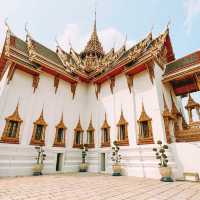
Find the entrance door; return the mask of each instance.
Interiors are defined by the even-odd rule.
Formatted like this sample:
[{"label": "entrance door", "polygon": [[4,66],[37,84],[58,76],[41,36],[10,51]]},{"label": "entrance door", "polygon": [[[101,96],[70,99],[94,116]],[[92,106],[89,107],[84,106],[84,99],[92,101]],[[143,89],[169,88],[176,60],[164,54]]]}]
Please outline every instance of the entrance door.
[{"label": "entrance door", "polygon": [[101,153],[101,171],[105,172],[104,171],[106,170],[105,163],[105,153]]},{"label": "entrance door", "polygon": [[57,157],[56,166],[56,171],[61,171],[62,169],[63,153],[57,153]]}]

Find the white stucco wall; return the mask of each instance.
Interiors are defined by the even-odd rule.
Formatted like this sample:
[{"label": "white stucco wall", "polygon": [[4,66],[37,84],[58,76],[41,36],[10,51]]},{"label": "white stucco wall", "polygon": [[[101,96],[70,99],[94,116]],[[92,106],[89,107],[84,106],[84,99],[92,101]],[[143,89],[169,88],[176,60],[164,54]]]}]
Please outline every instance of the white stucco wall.
[{"label": "white stucco wall", "polygon": [[[152,118],[153,137],[155,142],[159,139],[165,141],[165,134],[164,125],[162,117],[163,105],[163,92],[169,109],[171,109],[170,85],[163,85],[161,81],[163,72],[159,66],[155,65],[154,71],[155,75],[154,83],[150,82],[149,74],[145,71],[135,75],[133,82],[133,87],[131,93],[129,91],[126,78],[124,74],[117,76],[115,81],[114,94],[111,93],[109,81],[104,82],[101,86],[101,90],[98,101],[96,98],[94,85],[90,85],[80,82],[77,87],[75,98],[73,101],[70,85],[61,80],[56,94],[54,87],[54,77],[46,73],[40,74],[40,81],[35,93],[33,93],[32,82],[32,76],[22,71],[16,70],[12,80],[8,86],[6,83],[6,72],[0,84],[1,89],[0,98],[0,137],[2,133],[5,125],[5,118],[13,113],[19,101],[19,114],[23,120],[20,131],[20,145],[6,144],[0,144],[0,176],[7,175],[30,175],[36,153],[34,148],[29,144],[31,139],[33,128],[33,123],[40,115],[42,108],[44,109],[44,118],[48,125],[46,130],[45,145],[45,150],[47,154],[45,165],[44,173],[51,173],[55,172],[56,166],[56,157],[57,153],[63,153],[63,162],[62,171],[78,171],[79,164],[81,160],[81,155],[80,150],[72,148],[74,132],[73,130],[78,122],[79,114],[81,117],[81,123],[84,130],[84,141],[86,141],[86,133],[92,113],[93,125],[95,129],[95,149],[90,149],[88,153],[87,160],[89,164],[89,171],[94,172],[101,172],[101,153],[106,153],[106,172],[110,174],[112,170],[111,153],[111,148],[100,148],[101,142],[101,127],[104,120],[105,112],[107,113],[107,120],[111,128],[111,143],[117,138],[117,125],[122,109],[125,118],[128,122],[128,128],[129,146],[121,147],[123,174],[145,177],[159,178],[159,173],[156,160],[152,149],[154,145],[137,145],[138,126],[137,121],[140,116],[143,102],[146,113]],[[198,171],[200,166],[197,160],[191,164],[182,152],[193,152],[199,152],[199,147],[189,144],[171,144],[168,152],[170,164],[177,176],[177,171],[185,170]],[[59,122],[63,111],[65,125],[67,126],[66,139],[66,148],[62,148],[52,147],[55,135],[55,127]],[[172,92],[173,97],[176,98]]]}]

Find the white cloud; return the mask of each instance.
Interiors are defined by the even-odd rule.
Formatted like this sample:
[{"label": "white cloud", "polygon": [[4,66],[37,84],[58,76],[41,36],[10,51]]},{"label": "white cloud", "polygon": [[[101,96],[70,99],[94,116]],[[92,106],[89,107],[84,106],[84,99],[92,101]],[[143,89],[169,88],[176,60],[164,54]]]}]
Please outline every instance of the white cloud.
[{"label": "white cloud", "polygon": [[[83,50],[91,34],[92,33],[87,34],[87,35],[82,33],[78,25],[76,24],[68,24],[65,29],[63,33],[63,34],[58,37],[58,40],[60,44],[64,49],[68,51],[70,47],[69,42],[71,43],[73,48],[77,51],[79,52]],[[99,31],[98,30],[98,35],[103,47],[105,52],[109,51],[111,48],[115,47],[116,49],[121,47],[123,44],[125,40],[125,35],[116,29],[112,27],[108,27],[110,28],[103,29]],[[127,44],[127,48],[128,47],[132,46],[135,42],[131,40],[128,40],[126,44]]]},{"label": "white cloud", "polygon": [[192,27],[193,21],[193,20],[196,16],[200,15],[200,0],[184,0],[184,6],[186,18],[184,24],[184,25],[186,29],[187,33],[190,33]]}]

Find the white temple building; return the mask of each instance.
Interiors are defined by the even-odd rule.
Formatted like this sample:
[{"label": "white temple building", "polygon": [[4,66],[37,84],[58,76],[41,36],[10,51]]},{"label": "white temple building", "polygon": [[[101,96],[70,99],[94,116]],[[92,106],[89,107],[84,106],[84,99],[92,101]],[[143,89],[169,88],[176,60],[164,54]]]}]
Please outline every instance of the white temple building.
[{"label": "white temple building", "polygon": [[[200,105],[190,94],[186,108],[189,114],[189,122],[186,122],[180,98],[200,89],[200,52],[196,52],[183,58],[176,60],[173,51],[168,28],[154,39],[151,32],[142,40],[128,50],[125,44],[118,50],[112,49],[106,54],[98,38],[95,21],[90,39],[81,53],[76,52],[72,47],[68,53],[59,46],[55,52],[37,42],[28,32],[25,40],[20,39],[8,28],[0,60],[0,176],[32,175],[32,167],[35,162],[36,152],[34,146],[42,145],[47,155],[44,167],[44,173],[67,172],[77,172],[81,161],[81,144],[87,144],[89,149],[87,159],[89,166],[89,172],[112,173],[111,148],[112,144],[115,139],[121,148],[123,175],[156,178],[160,177],[157,161],[152,150],[158,139],[169,144],[169,164],[173,169],[174,177],[180,177],[183,172],[200,172],[200,131]],[[194,110],[197,111],[198,121],[193,120]]]}]

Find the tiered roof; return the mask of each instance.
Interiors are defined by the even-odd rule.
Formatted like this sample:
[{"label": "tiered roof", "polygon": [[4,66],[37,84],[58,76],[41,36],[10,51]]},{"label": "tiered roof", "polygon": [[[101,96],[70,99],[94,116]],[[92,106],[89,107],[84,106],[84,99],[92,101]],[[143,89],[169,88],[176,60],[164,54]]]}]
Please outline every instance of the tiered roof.
[{"label": "tiered roof", "polygon": [[[127,50],[125,44],[118,50],[112,49],[108,52],[104,53],[101,43],[99,40],[96,27],[96,16],[92,34],[83,52],[77,53],[72,47],[68,53],[58,45],[56,52],[41,44],[31,37],[28,32],[25,41],[16,36],[8,29],[5,42],[4,49],[1,56],[1,64],[3,59],[8,59],[12,60],[18,64],[37,72],[41,69],[45,70],[54,74],[61,74],[61,76],[66,76],[68,81],[72,83],[76,82],[80,79],[87,82],[94,81],[98,82],[103,77],[110,77],[106,75],[122,66],[128,69],[146,59],[154,59],[161,65],[166,63],[174,59],[172,48],[169,36],[169,32],[168,28],[160,35],[153,40],[152,33],[149,33],[146,37],[131,48]],[[120,72],[122,71],[118,70],[116,71]]]}]

